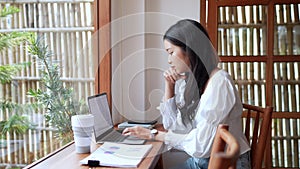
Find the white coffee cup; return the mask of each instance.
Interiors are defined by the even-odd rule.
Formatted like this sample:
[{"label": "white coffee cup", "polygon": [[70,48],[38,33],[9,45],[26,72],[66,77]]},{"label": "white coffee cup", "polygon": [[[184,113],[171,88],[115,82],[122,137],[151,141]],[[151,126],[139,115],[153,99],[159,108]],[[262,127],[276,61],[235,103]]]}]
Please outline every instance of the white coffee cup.
[{"label": "white coffee cup", "polygon": [[90,114],[85,114],[87,115],[75,115],[71,117],[72,127],[73,132],[74,136],[75,145],[75,149],[77,153],[89,153],[90,151],[90,147],[92,139],[93,133],[94,120],[94,116]]}]

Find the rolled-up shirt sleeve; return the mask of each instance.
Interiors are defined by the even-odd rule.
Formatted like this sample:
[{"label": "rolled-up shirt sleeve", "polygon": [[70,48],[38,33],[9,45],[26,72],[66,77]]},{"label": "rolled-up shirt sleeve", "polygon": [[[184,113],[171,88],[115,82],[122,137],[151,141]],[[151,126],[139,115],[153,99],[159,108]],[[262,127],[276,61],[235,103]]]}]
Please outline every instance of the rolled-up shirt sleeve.
[{"label": "rolled-up shirt sleeve", "polygon": [[170,146],[175,148],[186,152],[190,155],[198,158],[202,157],[206,158],[210,156],[210,153],[212,145],[217,128],[218,124],[225,123],[231,118],[229,118],[231,110],[234,105],[236,101],[236,98],[233,84],[230,80],[223,76],[219,78],[215,78],[211,79],[210,83],[207,87],[200,100],[195,118],[193,122],[194,126],[187,134],[180,134],[173,131],[167,131],[165,138],[165,143]]},{"label": "rolled-up shirt sleeve", "polygon": [[169,130],[174,123],[176,123],[177,113],[177,109],[175,101],[175,97],[173,97],[160,104],[160,111],[162,116],[162,120],[164,128]]},{"label": "rolled-up shirt sleeve", "polygon": [[181,80],[176,81],[175,90],[175,95],[171,98],[167,99],[166,101],[162,101],[162,102],[160,105],[160,112],[162,116],[162,121],[165,129],[170,130],[176,130],[177,128],[180,130],[184,129],[182,127],[180,109],[179,111],[178,106],[181,106],[185,104],[183,93],[184,93],[185,85],[186,85],[185,81],[181,79]]}]

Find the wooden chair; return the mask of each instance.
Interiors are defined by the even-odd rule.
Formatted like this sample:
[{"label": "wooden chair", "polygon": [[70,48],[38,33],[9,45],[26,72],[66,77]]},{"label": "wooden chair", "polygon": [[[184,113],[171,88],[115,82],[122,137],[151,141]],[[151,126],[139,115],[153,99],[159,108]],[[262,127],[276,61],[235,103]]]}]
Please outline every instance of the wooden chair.
[{"label": "wooden chair", "polygon": [[[244,111],[243,113],[243,117],[246,118],[245,129],[245,133],[246,137],[250,143],[251,149],[251,163],[252,169],[261,169],[262,167],[263,160],[265,153],[267,140],[270,135],[271,121],[273,108],[271,107],[262,108],[262,107],[245,104],[243,104]],[[250,131],[253,131],[251,135],[250,136]],[[255,120],[250,120],[253,118]],[[265,161],[269,161],[271,160],[267,160]]]},{"label": "wooden chair", "polygon": [[[235,169],[236,167],[236,162],[239,156],[239,145],[237,141],[233,135],[228,131],[228,125],[224,124],[222,124],[218,126],[218,127],[216,135],[214,139],[212,150],[208,167],[208,169],[226,169],[230,168],[231,169]],[[227,144],[226,150],[224,153],[225,147]]]}]

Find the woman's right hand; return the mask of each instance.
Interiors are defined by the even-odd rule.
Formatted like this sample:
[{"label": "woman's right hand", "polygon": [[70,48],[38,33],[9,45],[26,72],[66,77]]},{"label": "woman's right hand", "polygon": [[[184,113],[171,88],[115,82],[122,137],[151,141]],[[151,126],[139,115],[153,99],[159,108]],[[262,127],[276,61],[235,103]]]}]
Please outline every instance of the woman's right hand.
[{"label": "woman's right hand", "polygon": [[174,90],[175,82],[180,79],[185,79],[186,77],[186,75],[182,75],[176,72],[176,70],[172,67],[169,68],[169,69],[164,72],[165,84],[165,94],[164,99],[165,101],[174,96]]},{"label": "woman's right hand", "polygon": [[169,69],[165,71],[163,75],[164,75],[165,80],[166,84],[170,86],[174,86],[176,81],[180,79],[184,79],[187,77],[184,75],[180,75],[182,74],[177,73],[176,69],[172,67],[169,68]]}]

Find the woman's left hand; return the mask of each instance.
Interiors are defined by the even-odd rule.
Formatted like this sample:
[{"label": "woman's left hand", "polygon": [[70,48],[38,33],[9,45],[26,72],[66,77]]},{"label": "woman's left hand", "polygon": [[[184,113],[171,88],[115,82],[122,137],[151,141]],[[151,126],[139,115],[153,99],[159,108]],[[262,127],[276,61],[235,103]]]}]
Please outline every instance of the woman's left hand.
[{"label": "woman's left hand", "polygon": [[142,139],[151,139],[151,135],[150,130],[140,126],[135,126],[133,127],[132,127],[124,129],[123,133],[122,134],[126,135],[130,135],[135,136]]}]

